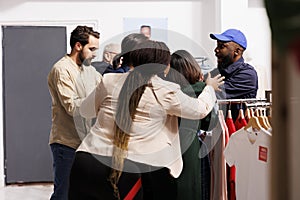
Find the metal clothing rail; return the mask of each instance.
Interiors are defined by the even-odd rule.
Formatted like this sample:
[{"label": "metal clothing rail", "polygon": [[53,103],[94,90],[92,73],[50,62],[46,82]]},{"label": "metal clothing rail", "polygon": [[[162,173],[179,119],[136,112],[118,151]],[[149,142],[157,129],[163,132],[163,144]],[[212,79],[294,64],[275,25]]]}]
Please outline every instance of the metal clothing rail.
[{"label": "metal clothing rail", "polygon": [[246,103],[246,107],[267,107],[265,108],[270,107],[272,106],[272,103],[270,102],[263,102],[249,103],[246,102],[245,105]]},{"label": "metal clothing rail", "polygon": [[268,100],[264,98],[247,98],[249,99],[245,98],[247,99],[227,99],[217,100],[217,103],[223,104],[234,103],[246,103],[261,102],[265,102]]},{"label": "metal clothing rail", "polygon": [[194,59],[202,61],[204,61],[208,60],[208,57],[200,56],[196,57],[194,57]]}]

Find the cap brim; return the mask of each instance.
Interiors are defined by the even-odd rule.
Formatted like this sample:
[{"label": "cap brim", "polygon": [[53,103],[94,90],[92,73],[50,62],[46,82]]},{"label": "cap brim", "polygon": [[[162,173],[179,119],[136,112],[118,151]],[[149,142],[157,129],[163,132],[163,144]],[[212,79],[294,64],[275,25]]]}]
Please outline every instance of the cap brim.
[{"label": "cap brim", "polygon": [[231,41],[231,39],[223,35],[219,34],[210,34],[210,36],[212,39],[222,41],[227,42]]}]

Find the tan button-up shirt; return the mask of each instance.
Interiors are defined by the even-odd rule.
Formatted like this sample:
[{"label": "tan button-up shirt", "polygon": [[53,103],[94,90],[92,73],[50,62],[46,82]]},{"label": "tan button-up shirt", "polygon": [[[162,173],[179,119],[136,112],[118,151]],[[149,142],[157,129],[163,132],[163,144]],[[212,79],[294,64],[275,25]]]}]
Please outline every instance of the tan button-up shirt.
[{"label": "tan button-up shirt", "polygon": [[86,135],[90,128],[91,124],[91,120],[86,120],[79,115],[79,108],[84,98],[93,91],[102,78],[102,76],[91,66],[79,66],[67,55],[66,55],[56,63],[55,63],[52,69],[48,75],[48,85],[52,100],[52,124],[49,141],[50,144],[55,143],[59,143],[73,148],[77,148],[81,142],[81,139]]},{"label": "tan button-up shirt", "polygon": [[[156,75],[151,80],[152,86],[147,86],[141,98],[131,127],[130,136],[126,158],[138,162],[154,166],[164,167],[168,167],[171,173],[174,177],[178,177],[183,167],[178,130],[178,116],[190,119],[200,119],[205,117],[212,109],[216,100],[214,89],[210,86],[206,86],[201,94],[198,98],[193,98],[186,95],[182,92],[179,85],[169,82],[163,80]],[[80,109],[80,113],[87,118],[97,117],[97,121],[83,141],[77,150],[105,156],[112,156],[113,149],[114,123],[119,93],[128,74],[112,74],[105,74],[101,82],[97,87],[82,103]]]}]

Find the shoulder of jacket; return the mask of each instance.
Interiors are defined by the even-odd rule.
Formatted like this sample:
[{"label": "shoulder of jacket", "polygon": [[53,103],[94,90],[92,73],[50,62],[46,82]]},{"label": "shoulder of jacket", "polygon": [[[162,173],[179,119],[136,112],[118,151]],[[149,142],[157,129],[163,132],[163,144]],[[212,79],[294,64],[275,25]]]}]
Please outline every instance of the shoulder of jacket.
[{"label": "shoulder of jacket", "polygon": [[156,76],[151,79],[151,80],[153,87],[153,89],[164,89],[174,91],[180,90],[180,86],[178,84],[168,81],[162,79],[157,76]]},{"label": "shoulder of jacket", "polygon": [[100,81],[104,84],[120,85],[121,86],[123,85],[125,80],[128,75],[128,73],[107,73],[102,76],[102,81]]}]

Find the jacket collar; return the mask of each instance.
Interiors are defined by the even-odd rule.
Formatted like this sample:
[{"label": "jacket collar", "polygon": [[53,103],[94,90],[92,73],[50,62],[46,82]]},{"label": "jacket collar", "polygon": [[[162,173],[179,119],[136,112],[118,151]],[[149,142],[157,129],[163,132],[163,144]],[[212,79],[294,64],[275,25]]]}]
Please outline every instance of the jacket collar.
[{"label": "jacket collar", "polygon": [[237,69],[241,67],[244,62],[244,60],[242,56],[241,58],[227,67],[228,68],[223,69],[219,69],[219,70],[221,74],[222,75],[226,77],[230,75],[236,71]]}]

